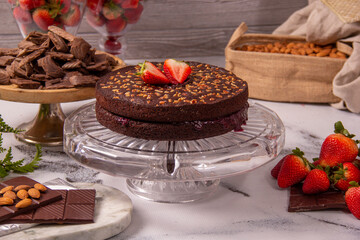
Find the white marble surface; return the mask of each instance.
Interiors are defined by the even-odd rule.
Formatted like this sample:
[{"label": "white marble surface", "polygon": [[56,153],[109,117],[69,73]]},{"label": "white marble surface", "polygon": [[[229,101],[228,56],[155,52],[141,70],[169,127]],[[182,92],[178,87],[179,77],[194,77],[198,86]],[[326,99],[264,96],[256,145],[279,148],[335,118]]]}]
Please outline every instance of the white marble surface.
[{"label": "white marble surface", "polygon": [[[207,199],[185,204],[168,204],[152,202],[141,199],[131,194],[126,187],[124,178],[114,177],[81,167],[63,153],[58,152],[44,151],[43,158],[39,169],[28,175],[39,181],[45,181],[58,177],[74,181],[101,182],[106,185],[114,186],[127,194],[131,198],[134,207],[132,222],[128,228],[110,240],[127,239],[151,240],[156,239],[281,239],[359,239],[360,233],[360,221],[348,213],[340,211],[327,211],[300,213],[287,213],[288,199],[288,190],[280,190],[270,175],[270,170],[283,155],[288,153],[295,147],[301,148],[309,159],[318,156],[323,139],[333,131],[333,124],[340,119],[346,127],[360,138],[360,115],[335,109],[327,105],[282,103],[255,100],[276,112],[282,120],[286,129],[286,138],[284,150],[277,159],[251,172],[230,178],[222,179],[220,186],[213,196]],[[10,102],[0,100],[0,114],[10,125],[15,126],[34,117],[39,105]],[[4,134],[4,146],[13,146],[15,158],[31,156],[35,153],[31,148],[15,140],[12,135]],[[224,67],[224,57],[210,57],[208,58],[190,58]],[[63,111],[67,114],[89,101],[62,104]],[[141,62],[132,60],[130,64]]]}]

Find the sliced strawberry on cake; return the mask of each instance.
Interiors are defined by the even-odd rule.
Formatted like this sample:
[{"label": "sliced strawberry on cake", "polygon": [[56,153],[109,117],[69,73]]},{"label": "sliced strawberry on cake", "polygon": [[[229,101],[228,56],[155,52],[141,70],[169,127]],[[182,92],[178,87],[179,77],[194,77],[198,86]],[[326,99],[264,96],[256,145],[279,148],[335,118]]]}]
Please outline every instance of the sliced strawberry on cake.
[{"label": "sliced strawberry on cake", "polygon": [[150,62],[146,61],[142,64],[139,64],[141,67],[139,74],[143,81],[150,84],[169,84],[170,82],[168,78],[153,64]]},{"label": "sliced strawberry on cake", "polygon": [[172,59],[169,59],[165,60],[163,68],[164,68],[164,72],[166,76],[170,81],[171,83],[176,84],[182,83],[187,79],[190,74],[192,70],[190,66],[185,62],[183,61],[179,61]]}]

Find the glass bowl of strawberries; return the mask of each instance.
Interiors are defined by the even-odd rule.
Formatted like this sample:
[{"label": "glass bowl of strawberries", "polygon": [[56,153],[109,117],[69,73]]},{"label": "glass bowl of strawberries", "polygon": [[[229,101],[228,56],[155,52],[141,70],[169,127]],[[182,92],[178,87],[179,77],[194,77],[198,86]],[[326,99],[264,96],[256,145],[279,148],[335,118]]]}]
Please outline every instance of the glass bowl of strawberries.
[{"label": "glass bowl of strawberries", "polygon": [[127,30],[133,25],[138,22],[143,12],[145,0],[87,0],[85,17],[87,21],[96,31],[100,33],[102,37],[99,41],[99,46],[101,50],[115,55],[122,55],[126,47],[126,44],[123,37]]},{"label": "glass bowl of strawberries", "polygon": [[14,18],[19,28],[21,33],[24,38],[32,31],[47,32],[48,26],[54,25],[64,29],[71,34],[76,35],[82,19],[85,10],[86,0],[8,0]]}]

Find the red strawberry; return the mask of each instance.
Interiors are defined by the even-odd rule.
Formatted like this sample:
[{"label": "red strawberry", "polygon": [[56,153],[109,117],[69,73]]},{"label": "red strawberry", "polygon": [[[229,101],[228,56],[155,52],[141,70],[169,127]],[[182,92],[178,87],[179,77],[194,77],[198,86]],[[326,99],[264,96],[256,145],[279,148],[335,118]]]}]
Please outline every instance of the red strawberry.
[{"label": "red strawberry", "polygon": [[346,191],[350,186],[349,182],[350,183],[351,181],[360,182],[360,171],[353,163],[349,162],[345,162],[345,163],[339,165],[334,172],[333,178],[334,180],[334,186],[338,189],[344,191]]},{"label": "red strawberry", "polygon": [[329,166],[334,167],[340,163],[349,162],[353,162],[358,154],[359,154],[359,150],[357,145],[357,141],[351,139],[355,135],[350,134],[344,127],[340,121],[335,123],[335,133],[328,136],[324,141],[322,145],[319,159],[315,163],[323,167]]},{"label": "red strawberry", "polygon": [[304,158],[304,153],[298,148],[297,148],[292,151],[293,153],[285,156],[284,161],[279,172],[277,180],[278,186],[281,188],[286,188],[291,186],[302,181],[310,171],[310,167],[309,163],[305,157]]},{"label": "red strawberry", "polygon": [[141,15],[143,11],[143,5],[140,3],[139,3],[137,8],[131,8],[125,9],[124,13],[124,17],[126,18],[128,23],[130,24],[134,24],[135,23],[139,20]]},{"label": "red strawberry", "polygon": [[112,34],[119,33],[124,30],[127,24],[126,23],[120,16],[119,18],[112,20],[107,21],[106,24],[106,28],[108,33]]},{"label": "red strawberry", "polygon": [[86,11],[86,17],[87,21],[91,26],[96,28],[97,27],[103,26],[105,23],[105,19],[101,14],[97,15],[90,11]]},{"label": "red strawberry", "polygon": [[20,23],[24,24],[28,24],[32,23],[32,18],[31,13],[27,10],[25,10],[20,7],[16,7],[15,9],[14,7],[13,14],[14,18]]},{"label": "red strawberry", "polygon": [[105,3],[102,9],[103,16],[107,19],[109,20],[113,20],[120,17],[122,15],[123,11],[123,9],[111,1],[106,3]]},{"label": "red strawberry", "polygon": [[41,7],[41,6],[45,5],[45,0],[19,0],[19,5],[22,9],[27,10],[31,10],[35,8]]},{"label": "red strawberry", "polygon": [[271,171],[271,175],[276,179],[277,179],[279,172],[284,161],[284,158],[280,160]]},{"label": "red strawberry", "polygon": [[62,23],[67,26],[75,26],[79,23],[81,19],[81,15],[80,10],[77,4],[72,4],[68,12],[65,14],[61,16]]},{"label": "red strawberry", "polygon": [[120,41],[117,41],[117,38],[113,37],[110,36],[105,42],[104,45],[104,47],[106,51],[107,52],[115,55],[121,53],[121,51],[122,45]]},{"label": "red strawberry", "polygon": [[183,83],[188,77],[192,70],[190,66],[186,63],[182,61],[177,61],[173,59],[166,59],[163,66],[165,75],[169,78],[170,82],[174,84]]},{"label": "red strawberry", "polygon": [[137,8],[139,1],[140,0],[124,0],[122,3],[121,7],[126,9],[129,8]]},{"label": "red strawberry", "polygon": [[346,191],[345,196],[345,201],[350,212],[358,219],[360,219],[360,187],[356,182],[352,182],[352,185],[354,185],[354,187],[351,187]]},{"label": "red strawberry", "polygon": [[62,14],[66,14],[70,9],[71,5],[71,0],[58,0],[56,1],[60,1],[61,7],[61,12]]},{"label": "red strawberry", "polygon": [[37,8],[33,13],[33,19],[34,21],[41,30],[47,31],[49,26],[54,24],[54,20],[48,10],[40,8]]},{"label": "red strawberry", "polygon": [[103,5],[105,1],[106,0],[87,0],[87,1],[86,5],[88,10],[89,10],[93,13],[97,15],[101,12]]},{"label": "red strawberry", "polygon": [[302,189],[305,194],[314,194],[324,192],[328,190],[330,186],[330,181],[328,177],[328,175],[324,170],[320,169],[312,169],[307,175],[305,179],[303,184]]},{"label": "red strawberry", "polygon": [[153,64],[150,62],[146,61],[142,64],[139,64],[141,67],[139,74],[144,82],[151,84],[169,84],[170,82],[168,78]]}]

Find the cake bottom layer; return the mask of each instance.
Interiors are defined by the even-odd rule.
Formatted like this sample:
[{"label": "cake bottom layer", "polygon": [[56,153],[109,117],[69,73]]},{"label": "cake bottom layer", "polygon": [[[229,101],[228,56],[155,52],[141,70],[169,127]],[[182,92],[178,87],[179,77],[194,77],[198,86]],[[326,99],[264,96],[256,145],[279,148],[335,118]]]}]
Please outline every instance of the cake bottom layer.
[{"label": "cake bottom layer", "polygon": [[173,123],[166,123],[146,122],[125,118],[107,111],[98,104],[96,104],[96,116],[99,123],[113,131],[132,137],[151,140],[164,140],[169,141],[192,140],[211,137],[227,133],[233,130],[238,131],[242,130],[241,126],[246,123],[247,117],[248,103],[239,111],[231,115],[220,118],[214,120]]}]

